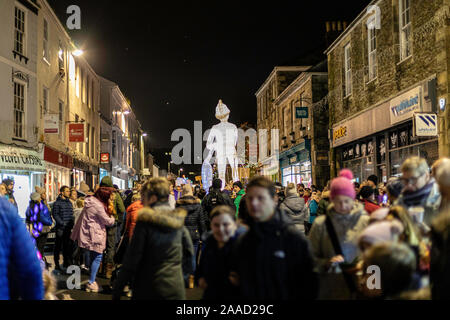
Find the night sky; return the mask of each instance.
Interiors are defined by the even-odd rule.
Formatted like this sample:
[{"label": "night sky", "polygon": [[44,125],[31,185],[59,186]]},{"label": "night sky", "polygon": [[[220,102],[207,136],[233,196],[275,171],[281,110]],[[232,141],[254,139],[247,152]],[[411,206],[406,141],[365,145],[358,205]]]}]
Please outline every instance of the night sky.
[{"label": "night sky", "polygon": [[64,26],[67,19],[66,8],[73,4],[80,6],[82,15],[81,30],[68,31],[75,43],[85,51],[85,57],[97,73],[117,83],[125,95],[131,100],[133,108],[145,131],[149,133],[150,144],[154,148],[171,147],[170,136],[175,128],[184,128],[193,131],[193,120],[203,120],[204,131],[218,121],[214,118],[215,108],[220,97],[231,110],[230,122],[238,124],[247,121],[256,125],[256,99],[254,94],[268,76],[275,65],[287,63],[319,47],[324,49],[325,20],[344,20],[351,22],[365,7],[370,1],[295,1],[289,2],[271,1],[270,5],[258,2],[242,4],[226,1],[187,1],[180,3],[165,1],[48,0]]}]

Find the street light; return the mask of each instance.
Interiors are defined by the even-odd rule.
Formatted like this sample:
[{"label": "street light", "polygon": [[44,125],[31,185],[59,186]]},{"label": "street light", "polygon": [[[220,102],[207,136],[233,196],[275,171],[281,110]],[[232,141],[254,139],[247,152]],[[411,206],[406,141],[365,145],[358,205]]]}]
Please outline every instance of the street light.
[{"label": "street light", "polygon": [[131,113],[129,112],[131,111],[127,110],[123,112],[124,115],[128,115]]},{"label": "street light", "polygon": [[180,171],[181,172],[183,172],[183,168],[180,168],[178,174],[179,177],[181,177]]},{"label": "street light", "polygon": [[143,137],[147,137],[149,135],[147,133],[143,133],[142,136]]},{"label": "street light", "polygon": [[79,56],[83,55],[84,52],[82,51],[84,50],[78,49],[72,52],[74,56],[79,57]]}]

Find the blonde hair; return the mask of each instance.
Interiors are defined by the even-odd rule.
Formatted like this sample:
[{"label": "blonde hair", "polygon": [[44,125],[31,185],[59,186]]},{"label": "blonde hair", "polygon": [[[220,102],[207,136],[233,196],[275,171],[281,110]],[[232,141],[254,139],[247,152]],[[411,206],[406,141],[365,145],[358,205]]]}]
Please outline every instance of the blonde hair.
[{"label": "blonde hair", "polygon": [[429,168],[426,160],[417,156],[413,156],[405,160],[401,167],[401,171],[404,172],[409,172],[417,174],[417,172],[420,176],[425,174],[429,172]]},{"label": "blonde hair", "polygon": [[56,287],[56,281],[52,274],[47,270],[44,270],[42,276],[43,276],[44,296],[44,300],[58,300],[56,296],[55,297]]},{"label": "blonde hair", "polygon": [[155,195],[159,201],[160,200],[167,201],[170,193],[170,185],[169,181],[165,178],[160,177],[156,177],[151,179],[144,184],[141,190],[141,198],[144,199],[148,199],[153,195]]},{"label": "blonde hair", "polygon": [[76,204],[77,208],[82,208],[84,207],[84,203],[85,199],[84,197],[80,197],[82,198],[78,198],[76,201]]}]

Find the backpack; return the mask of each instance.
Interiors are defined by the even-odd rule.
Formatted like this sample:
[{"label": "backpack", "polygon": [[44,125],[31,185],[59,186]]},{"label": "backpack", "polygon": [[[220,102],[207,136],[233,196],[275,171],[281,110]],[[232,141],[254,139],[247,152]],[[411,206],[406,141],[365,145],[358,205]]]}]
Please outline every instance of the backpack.
[{"label": "backpack", "polygon": [[228,204],[225,199],[225,198],[221,192],[220,191],[212,190],[208,196],[206,207],[208,214],[217,206],[222,205],[226,205]]}]

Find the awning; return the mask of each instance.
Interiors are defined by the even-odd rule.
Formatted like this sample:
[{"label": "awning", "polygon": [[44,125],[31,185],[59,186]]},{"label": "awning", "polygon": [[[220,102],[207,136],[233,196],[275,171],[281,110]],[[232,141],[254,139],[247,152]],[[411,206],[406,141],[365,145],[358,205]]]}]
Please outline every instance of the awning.
[{"label": "awning", "polygon": [[35,172],[45,172],[46,170],[45,162],[43,159],[42,151],[41,153],[31,150],[3,145],[0,145],[0,170],[9,170],[14,171],[19,170]]}]

